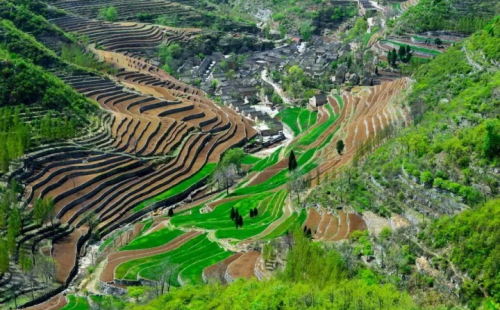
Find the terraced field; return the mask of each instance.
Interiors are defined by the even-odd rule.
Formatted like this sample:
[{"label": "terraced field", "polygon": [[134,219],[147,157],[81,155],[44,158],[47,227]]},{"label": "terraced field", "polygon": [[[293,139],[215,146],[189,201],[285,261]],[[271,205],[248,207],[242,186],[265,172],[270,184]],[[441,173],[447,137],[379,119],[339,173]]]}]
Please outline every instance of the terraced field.
[{"label": "terraced field", "polygon": [[[88,20],[83,17],[67,16],[52,21],[63,29],[88,36],[91,42],[100,48],[96,52],[102,58],[120,69],[118,75],[106,77],[94,74],[78,75],[68,75],[57,73],[62,80],[98,104],[103,112],[101,118],[76,139],[67,142],[43,146],[33,150],[24,159],[24,167],[18,178],[25,186],[24,198],[30,207],[38,199],[49,197],[54,199],[56,216],[61,222],[60,226],[47,228],[43,235],[28,232],[22,242],[34,246],[47,236],[54,237],[53,254],[58,263],[57,280],[65,284],[73,273],[80,248],[88,236],[87,214],[95,214],[99,221],[98,229],[105,234],[140,217],[151,210],[171,205],[187,197],[191,191],[204,183],[225,150],[243,144],[258,133],[248,121],[230,109],[218,107],[198,90],[178,81],[136,54],[141,49],[156,49],[159,44],[190,39],[185,34],[169,35],[168,30],[154,26],[141,24],[112,24]],[[141,244],[140,240],[128,246],[134,248]]]},{"label": "terraced field", "polygon": [[[286,109],[279,114],[282,120],[293,132],[295,137],[285,145],[277,146],[269,156],[247,156],[242,161],[249,173],[228,193],[212,193],[208,187],[197,192],[203,199],[191,201],[191,193],[206,184],[224,152],[234,147],[243,145],[258,135],[253,123],[227,107],[217,105],[197,88],[179,81],[157,66],[147,57],[161,45],[191,40],[200,32],[195,29],[176,29],[141,23],[111,23],[94,20],[97,11],[104,6],[130,7],[131,0],[81,1],[57,0],[51,3],[73,14],[50,21],[66,31],[89,37],[89,51],[118,70],[112,74],[55,72],[58,77],[100,107],[99,118],[76,138],[35,148],[23,158],[23,164],[15,176],[24,186],[24,200],[30,209],[38,199],[51,197],[55,204],[56,224],[30,228],[24,234],[20,246],[35,248],[44,239],[54,239],[51,251],[57,263],[57,280],[67,286],[75,274],[78,257],[90,233],[89,215],[95,215],[98,224],[94,228],[107,238],[100,247],[100,252],[105,258],[98,279],[102,285],[120,287],[159,280],[159,269],[165,263],[176,265],[174,285],[200,284],[221,268],[226,282],[257,276],[260,253],[246,248],[251,243],[281,237],[291,230],[306,226],[312,230],[314,240],[335,241],[346,239],[353,231],[367,229],[361,216],[347,211],[296,207],[288,188],[288,156],[293,149],[298,161],[297,175],[314,186],[319,178],[326,179],[350,163],[360,146],[391,126],[405,126],[406,113],[397,102],[410,82],[405,79],[365,88],[357,94],[329,95],[328,103],[314,112],[304,109]],[[135,11],[123,11],[122,19],[132,18],[137,10],[154,10],[159,14],[182,8],[188,12],[195,1],[182,1],[183,5],[161,0],[135,4]],[[78,309],[85,301],[71,295],[67,300],[58,295],[43,305],[55,309]],[[158,210],[175,207],[189,197],[189,201],[171,218],[167,218]],[[233,208],[243,217],[243,225],[237,228],[230,215]],[[346,143],[343,154],[336,153],[335,145],[340,139]],[[41,111],[34,111],[29,120],[35,121]],[[144,220],[143,216],[155,213],[156,217]],[[250,210],[257,210],[257,216],[250,216]]]},{"label": "terraced field", "polygon": [[89,18],[97,18],[100,10],[103,8],[114,7],[117,11],[117,16],[118,20],[125,20],[136,19],[138,14],[148,15],[151,19],[163,15],[174,15],[187,18],[198,15],[193,9],[199,2],[195,0],[178,0],[174,1],[160,0],[147,1],[121,0],[81,0],[77,1],[73,0],[56,0],[51,2],[52,5],[69,13]]}]

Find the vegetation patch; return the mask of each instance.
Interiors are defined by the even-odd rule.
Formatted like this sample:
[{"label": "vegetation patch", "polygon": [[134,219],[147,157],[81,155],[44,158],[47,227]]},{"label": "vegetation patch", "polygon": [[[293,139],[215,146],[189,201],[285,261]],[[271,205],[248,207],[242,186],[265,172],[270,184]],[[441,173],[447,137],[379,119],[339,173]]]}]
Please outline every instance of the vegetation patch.
[{"label": "vegetation patch", "polygon": [[159,201],[167,199],[183,192],[192,186],[196,184],[202,180],[207,177],[215,170],[216,164],[212,163],[208,163],[198,172],[196,174],[165,192],[146,201],[142,203],[133,209],[134,212],[137,212]]}]

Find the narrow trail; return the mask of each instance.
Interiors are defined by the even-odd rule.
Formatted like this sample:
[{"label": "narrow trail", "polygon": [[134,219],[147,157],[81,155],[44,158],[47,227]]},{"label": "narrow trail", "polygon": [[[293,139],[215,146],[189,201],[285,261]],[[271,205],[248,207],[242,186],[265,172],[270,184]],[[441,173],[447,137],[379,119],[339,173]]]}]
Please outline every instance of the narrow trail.
[{"label": "narrow trail", "polygon": [[291,104],[291,102],[290,98],[287,97],[281,86],[273,81],[272,80],[269,76],[267,70],[263,70],[261,74],[261,76],[262,80],[263,80],[271,85],[282,99],[284,103],[289,104]]}]

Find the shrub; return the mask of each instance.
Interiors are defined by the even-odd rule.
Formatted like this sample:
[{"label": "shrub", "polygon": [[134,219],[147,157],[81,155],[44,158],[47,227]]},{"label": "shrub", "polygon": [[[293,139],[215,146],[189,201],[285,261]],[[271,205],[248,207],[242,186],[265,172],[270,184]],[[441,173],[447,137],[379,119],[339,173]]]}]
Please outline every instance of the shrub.
[{"label": "shrub", "polygon": [[118,15],[118,13],[115,7],[111,6],[109,7],[105,7],[99,10],[98,18],[105,20],[109,22],[114,22],[116,19]]},{"label": "shrub", "polygon": [[444,180],[442,178],[438,177],[437,176],[434,180],[433,185],[433,187],[437,188],[441,188],[443,186]]}]

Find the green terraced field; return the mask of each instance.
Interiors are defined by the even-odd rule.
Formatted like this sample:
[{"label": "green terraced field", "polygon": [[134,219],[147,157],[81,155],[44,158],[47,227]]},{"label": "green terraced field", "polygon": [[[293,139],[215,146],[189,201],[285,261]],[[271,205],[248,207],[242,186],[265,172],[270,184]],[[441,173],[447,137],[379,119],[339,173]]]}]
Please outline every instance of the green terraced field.
[{"label": "green terraced field", "polygon": [[255,166],[249,171],[262,171],[269,167],[274,165],[275,164],[279,161],[279,156],[282,149],[281,147],[275,151],[268,157],[261,160],[255,164]]},{"label": "green terraced field", "polygon": [[244,157],[241,163],[245,165],[251,165],[255,164],[261,160],[261,158],[250,155],[246,155],[248,156]]},{"label": "green terraced field", "polygon": [[216,231],[216,238],[228,238],[242,240],[252,237],[261,233],[273,222],[279,219],[283,214],[283,208],[284,202],[288,194],[287,191],[279,191],[261,201],[261,202],[258,206],[259,214],[257,217],[251,218],[247,216],[244,217],[244,224],[242,228],[236,229],[237,228],[220,229]]},{"label": "green terraced field", "polygon": [[[237,189],[232,193],[230,193],[230,196],[234,196],[250,194],[255,194],[262,193],[266,191],[278,188],[278,187],[286,184],[288,180],[287,174],[289,170],[285,169],[274,175],[264,182],[260,184],[252,186],[246,187],[242,187]],[[298,161],[299,167],[298,171],[302,176],[310,172],[317,167],[317,163],[311,160],[316,150],[316,148],[304,152],[299,158]],[[298,151],[296,154],[300,154]]]},{"label": "green terraced field", "polygon": [[69,300],[68,304],[61,310],[88,310],[89,308],[89,304],[86,298],[82,297],[78,297],[73,295],[68,295],[68,300]]},{"label": "green terraced field", "polygon": [[171,229],[168,227],[162,229],[146,235],[141,236],[138,238],[134,239],[131,243],[124,247],[120,249],[121,251],[128,250],[132,250],[145,249],[157,247],[165,244],[171,241],[177,237],[183,234],[185,232],[175,229]]},{"label": "green terraced field", "polygon": [[152,256],[138,259],[126,262],[118,266],[115,272],[115,278],[120,279],[136,280],[139,276],[152,280],[158,280],[158,273],[156,268],[163,262],[167,261],[171,264],[178,265],[174,276],[174,285],[178,285],[177,276],[180,272],[184,272],[188,278],[199,279],[192,269],[199,263],[205,262],[208,266],[213,264],[206,259],[216,257],[221,260],[229,257],[232,253],[226,251],[216,243],[209,240],[205,233],[190,240],[175,250]]},{"label": "green terraced field", "polygon": [[243,216],[245,221],[249,216],[250,209],[254,208],[259,205],[260,202],[273,194],[270,192],[264,192],[264,193],[224,203],[218,206],[211,212],[202,214],[193,212],[191,215],[180,216],[172,218],[171,223],[176,226],[192,227],[193,226],[201,228],[214,230],[235,227],[234,223],[230,218],[231,207],[238,209],[239,213]]},{"label": "green terraced field", "polygon": [[182,280],[186,284],[190,284],[195,285],[203,283],[202,273],[205,268],[215,264],[231,256],[233,253],[227,251],[220,253],[214,255],[195,262],[181,270],[179,274]]},{"label": "green terraced field", "polygon": [[159,201],[164,200],[171,197],[183,192],[203,179],[207,177],[215,170],[216,164],[214,163],[209,163],[203,167],[200,171],[191,177],[161,194],[145,201],[133,209],[134,212],[137,212]]},{"label": "green terraced field", "polygon": [[282,122],[286,124],[292,130],[294,135],[297,136],[301,133],[298,122],[297,121],[302,110],[301,108],[287,108],[279,113],[276,117],[281,117]]},{"label": "green terraced field", "polygon": [[[441,54],[441,52],[434,50],[424,48],[417,46],[416,46],[409,44],[411,49],[417,51],[425,53],[436,56]],[[389,40],[383,40],[383,42],[387,42],[398,46],[404,46],[409,45]]]},{"label": "green terraced field", "polygon": [[277,116],[281,118],[284,123],[292,130],[294,135],[297,136],[301,133],[306,131],[309,128],[316,123],[317,117],[317,112],[312,112],[307,109],[301,108],[287,108],[279,113]]},{"label": "green terraced field", "polygon": [[285,234],[287,231],[295,229],[296,227],[300,227],[303,224],[307,217],[307,213],[305,210],[301,210],[300,214],[299,214],[295,212],[287,219],[277,227],[269,234],[263,239],[268,240],[270,240],[281,236]]}]

